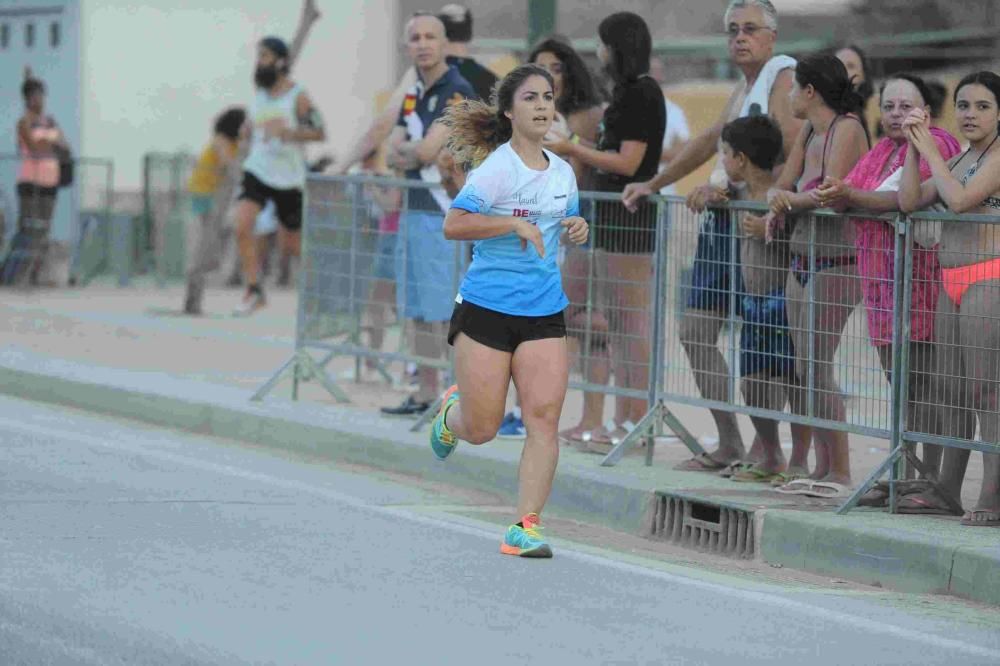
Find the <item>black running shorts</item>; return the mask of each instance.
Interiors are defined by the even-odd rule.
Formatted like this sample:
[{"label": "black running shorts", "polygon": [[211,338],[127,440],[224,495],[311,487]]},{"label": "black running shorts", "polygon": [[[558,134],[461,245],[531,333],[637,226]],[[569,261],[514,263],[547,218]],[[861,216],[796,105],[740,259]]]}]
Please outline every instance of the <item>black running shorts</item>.
[{"label": "black running shorts", "polygon": [[290,232],[299,231],[302,225],[303,205],[303,191],[299,189],[276,189],[264,183],[250,172],[244,171],[241,189],[238,199],[252,201],[264,208],[269,200],[274,201],[276,213],[279,223]]},{"label": "black running shorts", "polygon": [[541,317],[534,317],[509,315],[478,306],[467,301],[456,304],[451,319],[447,342],[452,346],[459,332],[479,343],[496,350],[511,353],[523,342],[552,338],[566,338],[566,327],[563,312]]}]

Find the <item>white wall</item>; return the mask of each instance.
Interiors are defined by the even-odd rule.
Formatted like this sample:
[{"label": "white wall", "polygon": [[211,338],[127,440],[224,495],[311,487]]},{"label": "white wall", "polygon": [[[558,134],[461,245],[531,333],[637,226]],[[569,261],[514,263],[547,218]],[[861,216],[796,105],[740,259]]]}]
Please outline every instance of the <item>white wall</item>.
[{"label": "white wall", "polygon": [[[253,92],[252,80],[256,40],[273,33],[291,41],[300,11],[299,0],[212,0],[208,3],[180,0],[158,0],[140,5],[136,0],[84,0],[82,34],[82,153],[114,158],[118,189],[136,189],[141,183],[141,157],[147,151],[199,150],[209,136],[213,116],[225,106],[249,103]],[[293,75],[305,86],[326,119],[329,139],[324,149],[340,153],[353,135],[370,117],[376,92],[392,86],[397,45],[393,0],[317,0],[323,16],[315,26]],[[311,154],[322,150],[314,145]]]}]

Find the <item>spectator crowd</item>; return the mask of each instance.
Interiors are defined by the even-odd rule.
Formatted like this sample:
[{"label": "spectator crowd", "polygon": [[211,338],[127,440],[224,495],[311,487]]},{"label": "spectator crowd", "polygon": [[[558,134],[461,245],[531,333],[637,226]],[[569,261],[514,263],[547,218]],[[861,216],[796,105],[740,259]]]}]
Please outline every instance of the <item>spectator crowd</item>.
[{"label": "spectator crowd", "polygon": [[[714,159],[712,175],[687,195],[685,205],[700,216],[692,268],[675,325],[699,392],[706,401],[731,405],[734,372],[745,404],[772,415],[781,412],[844,423],[848,414],[833,362],[851,316],[863,306],[868,336],[887,379],[904,380],[908,430],[1000,444],[1000,250],[989,222],[916,223],[904,249],[911,274],[906,377],[893,378],[893,342],[898,310],[896,268],[897,229],[881,215],[928,210],[1000,216],[1000,77],[988,71],[970,73],[947,95],[940,85],[903,72],[874,82],[863,49],[853,45],[796,58],[776,52],[780,17],[769,0],[732,0],[721,19],[732,65],[742,74],[718,119],[694,136],[681,109],[663,93],[668,63],[654,56],[649,25],[633,12],[611,12],[596,29],[601,73],[593,72],[568,38],[551,34],[532,48],[526,59],[551,73],[558,116],[543,145],[570,163],[581,191],[603,193],[582,207],[593,233],[587,247],[566,247],[560,258],[569,307],[564,314],[589,386],[580,422],[559,433],[564,444],[605,454],[631,432],[650,407],[640,395],[650,385],[650,316],[659,211],[654,194],[672,194],[674,184]],[[411,63],[388,104],[333,166],[333,171],[403,177],[426,187],[364,186],[376,220],[373,277],[364,315],[371,348],[381,349],[392,313],[406,321],[414,354],[423,359],[444,359],[446,333],[464,257],[443,234],[443,220],[468,171],[487,155],[454,157],[450,152],[445,110],[464,99],[489,100],[498,77],[470,56],[473,21],[468,8],[450,3],[436,13],[416,13],[406,21],[403,38]],[[258,237],[277,232],[284,257],[297,255],[307,168],[302,145],[324,137],[323,120],[302,85],[291,79],[292,67],[319,13],[308,0],[293,44],[269,36],[258,44],[254,103],[220,113],[191,178],[192,209],[200,239],[189,269],[185,311],[200,314],[205,275],[218,265],[228,212],[233,212],[246,292],[236,311],[245,316],[264,306]],[[844,499],[852,492],[847,430],[792,423],[792,449],[786,461],[774,417],[752,416],[754,439],[747,449],[733,410],[712,409],[719,447],[682,463],[680,470],[721,474],[739,483],[759,483],[780,493]],[[47,236],[64,144],[55,121],[44,113],[44,85],[29,75],[24,84],[25,114],[17,127],[23,165],[18,177],[18,233],[0,275],[3,282],[32,279]],[[970,451],[922,443],[916,478],[905,484],[899,512],[961,516],[964,526],[1000,526],[1000,454],[984,454],[984,480],[974,509],[958,511]],[[413,417],[428,410],[442,390],[435,366],[413,367],[414,392],[384,413]],[[733,312],[740,321],[738,368],[729,368],[719,340]],[[502,421],[500,436],[523,436],[524,424],[516,406]],[[616,395],[612,418],[606,421],[603,390],[611,380],[632,395]],[[863,496],[862,505],[886,506],[889,489],[880,483]],[[953,103],[958,131],[939,126],[943,106]],[[866,116],[869,99],[878,96],[878,118]],[[757,202],[757,210],[741,210],[728,202]],[[844,216],[814,216],[817,209],[834,209]],[[34,259],[18,262],[17,247]]]}]

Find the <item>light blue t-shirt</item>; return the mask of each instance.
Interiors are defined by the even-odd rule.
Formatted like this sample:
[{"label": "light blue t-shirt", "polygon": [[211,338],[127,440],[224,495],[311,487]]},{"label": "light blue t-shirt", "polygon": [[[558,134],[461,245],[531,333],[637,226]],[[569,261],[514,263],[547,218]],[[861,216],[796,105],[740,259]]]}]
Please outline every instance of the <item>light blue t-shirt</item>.
[{"label": "light blue t-shirt", "polygon": [[466,184],[450,206],[476,214],[526,218],[541,229],[545,247],[545,258],[540,257],[531,243],[523,250],[520,238],[514,233],[474,242],[472,263],[460,287],[457,303],[465,300],[482,307],[509,315],[539,317],[555,314],[567,308],[568,300],[563,290],[558,261],[559,239],[563,230],[561,223],[565,218],[579,215],[579,196],[574,172],[568,163],[549,151],[544,151],[549,161],[547,170],[539,171],[528,168],[507,142],[493,152],[481,165],[469,174]]}]

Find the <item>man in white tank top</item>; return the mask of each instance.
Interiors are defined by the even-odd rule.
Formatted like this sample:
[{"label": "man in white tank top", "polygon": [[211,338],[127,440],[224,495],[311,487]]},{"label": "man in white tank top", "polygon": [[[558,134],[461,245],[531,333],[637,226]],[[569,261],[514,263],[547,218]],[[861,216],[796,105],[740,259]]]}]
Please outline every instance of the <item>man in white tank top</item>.
[{"label": "man in white tank top", "polygon": [[[786,150],[791,148],[802,124],[792,116],[788,95],[793,85],[795,61],[786,56],[774,55],[778,24],[777,12],[770,0],[731,0],[724,19],[731,61],[744,74],[744,82],[737,86],[716,124],[689,141],[685,148],[649,182],[628,184],[621,197],[627,207],[634,208],[640,200],[683,178],[721,152],[720,142],[723,126],[736,118],[758,114],[768,115],[780,128]],[[735,263],[735,274],[730,274],[730,234],[735,232],[727,210],[707,211],[700,234],[685,311],[680,323],[680,336],[703,398],[730,403],[734,397],[729,395],[729,369],[724,356],[718,349],[718,338],[729,312],[729,295],[732,281],[736,281],[737,299],[742,289],[740,267]],[[710,471],[724,468],[744,458],[744,449],[735,414],[713,409],[712,414],[719,431],[719,449],[687,461],[677,468],[689,471]],[[719,160],[710,182],[695,189],[688,197],[688,206],[697,212],[730,198],[741,199],[741,184],[728,182]]]},{"label": "man in white tank top", "polygon": [[279,224],[279,242],[284,251],[294,255],[299,253],[304,189],[307,171],[303,149],[304,143],[324,140],[325,134],[321,117],[304,90],[289,77],[289,48],[278,37],[267,37],[260,42],[255,73],[257,91],[241,135],[250,137],[250,149],[243,166],[243,179],[235,216],[238,245],[247,287],[243,300],[233,313],[238,316],[247,316],[265,304],[265,298],[258,281],[259,266],[254,235],[254,225],[258,215],[269,201],[273,202]]}]

